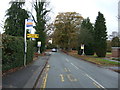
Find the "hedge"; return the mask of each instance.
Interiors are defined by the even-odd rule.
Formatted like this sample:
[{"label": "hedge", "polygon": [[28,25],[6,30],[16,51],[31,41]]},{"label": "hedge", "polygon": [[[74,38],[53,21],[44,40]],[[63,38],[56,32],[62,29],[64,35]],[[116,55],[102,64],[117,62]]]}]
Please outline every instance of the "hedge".
[{"label": "hedge", "polygon": [[[5,71],[13,68],[20,67],[24,65],[24,38],[20,37],[9,36],[7,35],[3,35],[2,40],[3,47],[2,54],[2,71]],[[31,41],[27,41],[27,47],[28,45],[27,52],[27,64],[31,62],[33,59],[33,42]]]}]

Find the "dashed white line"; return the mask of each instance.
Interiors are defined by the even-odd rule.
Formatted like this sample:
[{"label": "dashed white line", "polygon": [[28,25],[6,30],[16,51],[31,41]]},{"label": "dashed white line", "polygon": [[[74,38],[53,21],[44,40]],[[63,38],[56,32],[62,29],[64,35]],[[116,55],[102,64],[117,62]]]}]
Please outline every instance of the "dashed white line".
[{"label": "dashed white line", "polygon": [[69,61],[66,57],[66,61],[69,62]]},{"label": "dashed white line", "polygon": [[91,77],[87,74],[85,75],[93,81],[100,86],[100,87],[105,89],[105,87],[104,87]]},{"label": "dashed white line", "polygon": [[72,63],[70,64],[73,65],[76,69],[80,69]]}]

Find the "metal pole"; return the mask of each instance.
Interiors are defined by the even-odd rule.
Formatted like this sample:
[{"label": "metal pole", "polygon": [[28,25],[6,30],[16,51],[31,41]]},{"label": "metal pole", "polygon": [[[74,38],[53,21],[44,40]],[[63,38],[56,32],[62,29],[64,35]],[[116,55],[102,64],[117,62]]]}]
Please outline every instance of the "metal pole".
[{"label": "metal pole", "polygon": [[40,46],[38,49],[38,53],[40,54]]},{"label": "metal pole", "polygon": [[24,66],[26,66],[26,58],[27,48],[26,35],[26,27],[27,19],[25,19],[25,26],[24,39],[24,43],[25,47],[24,58]]}]

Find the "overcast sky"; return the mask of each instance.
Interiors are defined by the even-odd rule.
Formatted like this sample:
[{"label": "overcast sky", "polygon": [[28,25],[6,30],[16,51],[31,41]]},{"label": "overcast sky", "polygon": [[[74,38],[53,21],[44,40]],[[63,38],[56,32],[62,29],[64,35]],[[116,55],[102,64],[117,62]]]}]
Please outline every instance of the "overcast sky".
[{"label": "overcast sky", "polygon": [[[117,18],[118,12],[118,0],[49,0],[50,2],[50,8],[52,8],[52,13],[51,11],[50,17],[52,18],[52,22],[53,21],[58,13],[59,12],[76,12],[81,14],[84,18],[89,17],[92,23],[94,23],[98,14],[98,10],[99,11],[104,14],[104,16],[106,20],[106,22],[108,34],[111,34],[113,30],[114,31],[118,31],[118,22]],[[9,1],[11,0],[3,0],[0,4],[0,24],[2,23],[1,20],[4,21],[4,18],[5,12],[9,7]],[[0,33],[2,31],[1,27],[0,29]],[[28,8],[30,7],[28,6],[27,6]]]}]

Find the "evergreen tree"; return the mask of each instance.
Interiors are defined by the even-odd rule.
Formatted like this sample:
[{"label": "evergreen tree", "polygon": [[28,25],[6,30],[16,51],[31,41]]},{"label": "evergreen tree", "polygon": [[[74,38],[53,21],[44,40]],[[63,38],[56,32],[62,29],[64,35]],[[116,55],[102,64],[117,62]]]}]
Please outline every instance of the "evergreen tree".
[{"label": "evergreen tree", "polygon": [[95,51],[98,57],[105,57],[106,56],[107,42],[106,43],[107,37],[106,24],[104,16],[102,13],[98,12],[98,15],[96,19],[94,31],[94,37],[95,47]]},{"label": "evergreen tree", "polygon": [[7,11],[6,15],[7,17],[7,19],[5,21],[5,27],[4,25],[5,29],[5,34],[8,34],[14,36],[20,36],[24,37],[25,22],[25,19],[28,18],[28,14],[26,10],[21,8],[23,7],[21,6],[23,6],[25,2],[17,2],[13,1],[15,2],[10,2],[11,6]]}]

